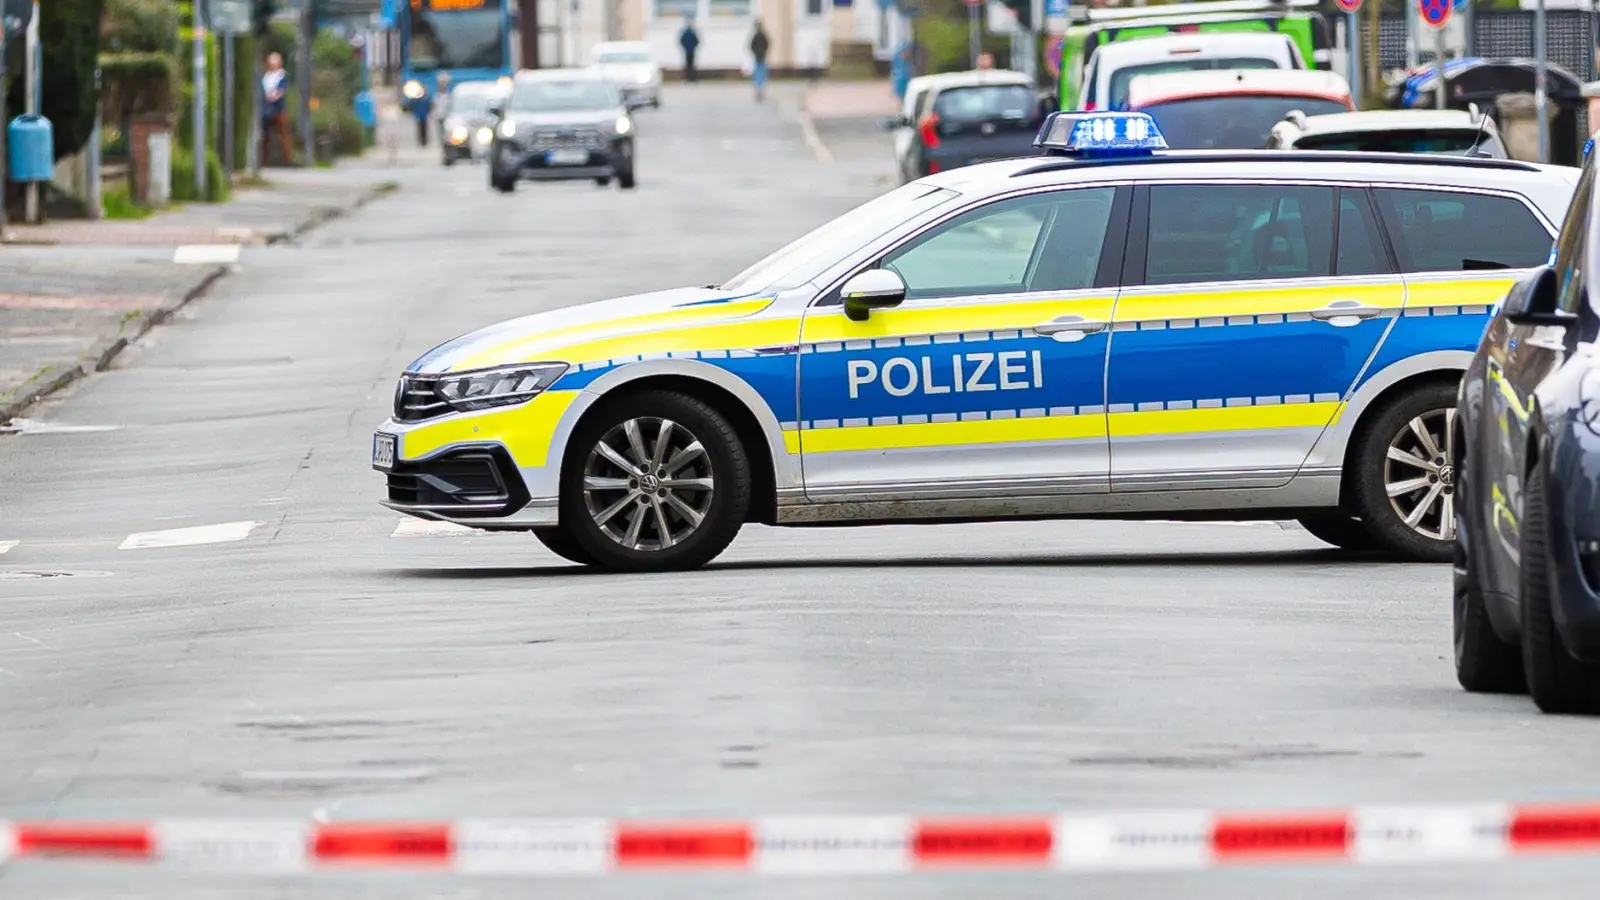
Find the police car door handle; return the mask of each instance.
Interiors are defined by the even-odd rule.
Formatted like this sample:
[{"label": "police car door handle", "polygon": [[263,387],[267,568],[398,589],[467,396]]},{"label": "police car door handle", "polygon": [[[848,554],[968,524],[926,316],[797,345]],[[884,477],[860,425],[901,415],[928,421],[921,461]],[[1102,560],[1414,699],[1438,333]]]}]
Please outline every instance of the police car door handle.
[{"label": "police car door handle", "polygon": [[1328,321],[1336,326],[1355,325],[1357,320],[1369,319],[1380,315],[1382,311],[1381,307],[1370,306],[1354,300],[1338,300],[1318,309],[1312,310],[1310,314],[1315,320]]},{"label": "police car door handle", "polygon": [[1060,342],[1075,342],[1083,339],[1089,334],[1104,330],[1108,324],[1104,321],[1090,320],[1078,315],[1066,315],[1035,326],[1033,330],[1038,335],[1051,337]]}]

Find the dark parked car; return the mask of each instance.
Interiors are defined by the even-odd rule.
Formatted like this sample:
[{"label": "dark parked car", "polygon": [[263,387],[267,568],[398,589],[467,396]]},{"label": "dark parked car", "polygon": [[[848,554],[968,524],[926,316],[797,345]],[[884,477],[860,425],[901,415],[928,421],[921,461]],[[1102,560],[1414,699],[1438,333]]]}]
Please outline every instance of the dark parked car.
[{"label": "dark parked car", "polygon": [[1454,586],[1454,637],[1456,666],[1460,685],[1472,692],[1528,692],[1544,712],[1600,712],[1600,359],[1594,344],[1600,337],[1600,296],[1591,296],[1588,276],[1600,260],[1594,228],[1596,173],[1592,157],[1580,179],[1549,265],[1519,279],[1490,324],[1461,387],[1450,462],[1435,473],[1441,484],[1458,486]]},{"label": "dark parked car", "polygon": [[603,187],[614,177],[623,190],[636,187],[634,144],[635,127],[627,106],[610,82],[596,70],[554,70],[522,71],[515,78],[509,97],[494,107],[499,120],[489,154],[491,187],[505,193],[513,192],[519,180],[568,180],[591,179]]},{"label": "dark parked car", "polygon": [[910,139],[897,149],[901,174],[914,178],[990,160],[1036,155],[1032,143],[1050,107],[1043,105],[1026,74],[998,69],[933,75],[918,103],[917,120],[901,117],[892,118],[884,124],[891,129],[908,129]]}]

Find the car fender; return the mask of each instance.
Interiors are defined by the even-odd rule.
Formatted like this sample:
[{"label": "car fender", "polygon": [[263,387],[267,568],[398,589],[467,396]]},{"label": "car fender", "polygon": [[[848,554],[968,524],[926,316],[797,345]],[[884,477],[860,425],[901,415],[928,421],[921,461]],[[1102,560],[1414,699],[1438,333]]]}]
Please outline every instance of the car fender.
[{"label": "car fender", "polygon": [[1358,423],[1381,394],[1401,381],[1421,375],[1450,372],[1458,378],[1472,362],[1474,352],[1462,350],[1439,350],[1414,355],[1394,362],[1365,380],[1347,400],[1336,418],[1323,433],[1309,455],[1303,468],[1342,468],[1349,442]]},{"label": "car fender", "polygon": [[552,459],[563,459],[567,443],[576,424],[588,410],[605,396],[629,384],[646,378],[664,376],[687,377],[712,384],[728,392],[752,414],[761,429],[774,465],[774,483],[779,491],[802,488],[798,451],[788,450],[779,421],[769,405],[749,383],[721,368],[700,360],[668,358],[642,361],[611,370],[585,387],[565,412],[552,437]]}]

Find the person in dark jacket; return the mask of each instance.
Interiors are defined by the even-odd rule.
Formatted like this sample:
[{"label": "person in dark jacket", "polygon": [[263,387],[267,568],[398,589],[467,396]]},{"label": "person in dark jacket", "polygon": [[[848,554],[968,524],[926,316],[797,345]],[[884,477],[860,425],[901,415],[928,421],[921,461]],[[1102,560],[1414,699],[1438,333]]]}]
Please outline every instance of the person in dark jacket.
[{"label": "person in dark jacket", "polygon": [[750,49],[753,59],[752,78],[757,102],[764,102],[764,90],[767,78],[767,58],[770,47],[770,41],[758,18],[754,24],[754,32],[750,44]]},{"label": "person in dark jacket", "polygon": [[684,76],[686,81],[691,82],[697,81],[697,73],[695,65],[695,57],[700,39],[694,28],[692,19],[686,15],[684,26],[679,36],[679,42],[684,54]]}]

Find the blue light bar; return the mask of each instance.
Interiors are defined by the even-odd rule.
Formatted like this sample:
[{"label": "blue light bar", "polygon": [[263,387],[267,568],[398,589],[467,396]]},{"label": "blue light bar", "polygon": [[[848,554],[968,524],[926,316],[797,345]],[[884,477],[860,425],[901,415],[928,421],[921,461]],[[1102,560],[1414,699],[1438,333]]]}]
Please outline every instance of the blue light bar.
[{"label": "blue light bar", "polygon": [[1133,112],[1056,112],[1047,117],[1033,144],[1050,155],[1067,155],[1098,158],[1115,157],[1149,156],[1156,151],[1168,149],[1168,145],[1155,122],[1148,114]]}]

